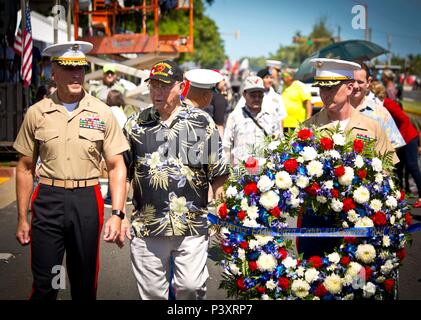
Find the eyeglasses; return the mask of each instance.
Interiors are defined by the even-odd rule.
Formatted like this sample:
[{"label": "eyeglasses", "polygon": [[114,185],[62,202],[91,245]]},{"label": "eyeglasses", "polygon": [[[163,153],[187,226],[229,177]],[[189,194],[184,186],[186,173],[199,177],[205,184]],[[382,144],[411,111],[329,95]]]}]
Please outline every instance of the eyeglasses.
[{"label": "eyeglasses", "polygon": [[159,90],[164,91],[172,89],[174,86],[180,84],[180,82],[169,83],[165,83],[161,81],[157,81],[155,82],[149,82],[148,87],[153,90]]}]

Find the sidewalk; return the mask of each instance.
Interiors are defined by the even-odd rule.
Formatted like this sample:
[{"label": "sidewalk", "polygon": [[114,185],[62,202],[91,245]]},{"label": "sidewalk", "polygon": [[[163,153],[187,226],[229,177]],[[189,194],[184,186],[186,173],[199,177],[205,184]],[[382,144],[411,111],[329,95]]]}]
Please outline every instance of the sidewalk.
[{"label": "sidewalk", "polygon": [[0,167],[0,209],[4,208],[12,203],[16,200],[15,181],[16,167]]}]

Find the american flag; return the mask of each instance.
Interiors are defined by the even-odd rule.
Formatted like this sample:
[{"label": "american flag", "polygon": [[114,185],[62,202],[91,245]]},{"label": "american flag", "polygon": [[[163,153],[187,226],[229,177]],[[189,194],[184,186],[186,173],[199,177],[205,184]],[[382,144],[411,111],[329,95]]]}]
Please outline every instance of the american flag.
[{"label": "american flag", "polygon": [[24,87],[28,87],[31,83],[32,75],[32,51],[33,45],[31,31],[32,33],[31,27],[29,1],[26,4],[25,15],[26,19],[26,23],[23,44],[22,41],[22,31],[19,27],[18,32],[15,38],[14,48],[15,52],[21,56],[21,76],[24,83]]}]

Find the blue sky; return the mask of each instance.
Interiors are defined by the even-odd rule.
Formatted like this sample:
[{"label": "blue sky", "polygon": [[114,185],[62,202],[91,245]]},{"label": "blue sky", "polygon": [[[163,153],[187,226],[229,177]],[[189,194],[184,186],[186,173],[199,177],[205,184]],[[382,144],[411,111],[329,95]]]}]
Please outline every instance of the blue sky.
[{"label": "blue sky", "polygon": [[[363,3],[368,5],[368,26],[372,28],[372,41],[387,49],[387,34],[391,34],[391,51],[401,56],[405,56],[410,53],[421,53],[421,0],[366,0],[362,1],[348,0],[276,0],[215,0],[212,6],[207,7],[206,12],[216,23],[224,41],[226,54],[232,59],[238,59],[244,56],[265,56],[276,51],[280,44],[285,45],[291,44],[294,33],[299,30],[305,35],[309,34],[317,20],[323,16],[327,17],[327,25],[337,36],[338,26],[342,27],[340,33],[342,40],[357,39],[364,39],[364,30],[354,30],[351,23],[354,16],[351,11],[353,6]],[[240,38],[236,40],[233,34],[236,30],[240,30]]]}]

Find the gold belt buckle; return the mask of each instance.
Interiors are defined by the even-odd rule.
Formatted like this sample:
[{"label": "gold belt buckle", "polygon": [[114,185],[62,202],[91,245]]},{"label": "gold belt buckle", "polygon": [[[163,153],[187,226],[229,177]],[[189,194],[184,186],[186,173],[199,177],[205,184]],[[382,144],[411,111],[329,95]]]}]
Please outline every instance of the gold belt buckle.
[{"label": "gold belt buckle", "polygon": [[73,180],[64,180],[64,188],[67,189],[73,189],[74,187]]}]

